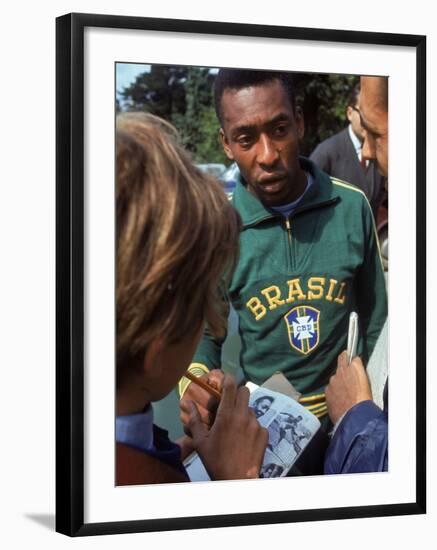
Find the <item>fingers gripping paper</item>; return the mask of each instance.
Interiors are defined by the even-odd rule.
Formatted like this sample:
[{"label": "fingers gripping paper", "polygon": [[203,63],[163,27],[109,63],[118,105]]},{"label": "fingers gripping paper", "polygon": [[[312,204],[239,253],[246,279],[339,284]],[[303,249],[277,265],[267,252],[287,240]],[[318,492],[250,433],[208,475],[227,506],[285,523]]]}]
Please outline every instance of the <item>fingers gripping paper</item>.
[{"label": "fingers gripping paper", "polygon": [[[282,388],[288,395],[268,388],[269,381],[261,387],[249,382],[246,385],[251,392],[249,404],[256,416],[259,423],[269,431],[269,440],[260,471],[260,478],[282,477],[286,475],[300,456],[320,427],[320,423],[316,416],[311,413],[296,401],[299,396],[296,392],[286,388]],[[191,481],[206,481],[210,479],[197,453],[192,453],[184,463]],[[279,389],[277,375],[271,386]]]}]

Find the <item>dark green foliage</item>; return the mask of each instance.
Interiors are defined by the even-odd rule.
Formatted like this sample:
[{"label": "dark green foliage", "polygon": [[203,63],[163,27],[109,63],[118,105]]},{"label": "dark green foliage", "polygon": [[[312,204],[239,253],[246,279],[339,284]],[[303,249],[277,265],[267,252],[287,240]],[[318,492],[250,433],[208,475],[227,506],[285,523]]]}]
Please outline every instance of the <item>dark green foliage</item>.
[{"label": "dark green foliage", "polygon": [[[178,129],[183,143],[192,153],[195,161],[199,163],[227,163],[218,136],[219,125],[213,108],[212,89],[214,76],[208,68],[153,65],[150,71],[139,75],[134,83],[122,91],[123,106],[116,102],[117,109],[147,111],[166,119]],[[301,144],[301,153],[308,156],[319,142],[346,127],[346,101],[351,88],[357,81],[358,77],[341,75],[315,74],[294,74],[297,102],[303,110],[305,121],[305,136]]]},{"label": "dark green foliage", "polygon": [[172,117],[172,122],[178,129],[185,147],[192,152],[197,163],[211,163],[224,162],[225,158],[222,148],[218,140],[219,126],[212,103],[212,89],[214,77],[206,68],[188,68],[185,86],[186,109],[184,113],[178,113]]},{"label": "dark green foliage", "polygon": [[358,82],[358,77],[345,75],[313,74],[301,74],[294,74],[297,104],[302,108],[305,122],[305,136],[301,143],[301,153],[308,157],[314,149],[320,142],[343,129],[347,125],[346,110],[348,97],[351,89]]},{"label": "dark green foliage", "polygon": [[207,68],[187,67],[178,67],[159,65],[153,65],[150,72],[146,72],[138,76],[135,82],[130,86],[124,89],[121,94],[124,101],[124,110],[137,111],[146,111],[166,119],[176,127],[186,148],[191,151],[196,162],[201,163],[225,163],[225,156],[218,140],[219,125],[216,118],[212,102],[212,88],[214,77]]}]

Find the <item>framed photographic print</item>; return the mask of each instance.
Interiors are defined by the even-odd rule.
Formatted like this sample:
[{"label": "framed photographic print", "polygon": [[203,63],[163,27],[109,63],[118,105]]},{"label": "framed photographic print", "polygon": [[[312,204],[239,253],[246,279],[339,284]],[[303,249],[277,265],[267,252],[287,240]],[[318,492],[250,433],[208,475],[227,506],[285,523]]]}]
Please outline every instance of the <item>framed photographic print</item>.
[{"label": "framed photographic print", "polygon": [[[425,296],[425,142],[426,40],[423,36],[70,13],[57,19],[57,383],[56,531],[72,536],[201,528],[426,513]],[[141,112],[140,120],[165,129],[162,150],[168,151],[175,139],[168,123],[180,133],[176,153],[198,165],[180,170],[218,186],[217,179],[230,198],[248,185],[248,201],[255,209],[253,196],[260,198],[265,217],[245,219],[240,207],[243,230],[268,220],[263,239],[280,218],[285,255],[257,239],[240,241],[240,257],[259,246],[263,256],[250,273],[237,265],[228,291],[234,308],[222,357],[224,369],[235,373],[241,367],[247,379],[258,386],[270,380],[254,414],[276,442],[268,441],[261,479],[167,482],[118,482],[116,444],[127,442],[118,436],[119,420],[128,415],[118,399],[121,328],[118,289],[124,276],[117,257],[123,224],[119,215],[121,175],[117,173],[119,119],[132,131],[132,111]],[[376,296],[378,287],[388,288],[387,344],[384,349],[389,375],[390,399],[377,403],[387,416],[385,436],[389,452],[385,470],[323,476],[324,464],[304,475],[298,461],[312,452],[320,424],[326,431],[325,451],[332,437],[324,391],[330,376],[318,378],[317,364],[324,356],[334,374],[337,354],[346,348],[349,312],[336,322],[334,310],[352,302],[359,313],[361,337],[357,353],[366,358],[366,333],[378,314],[384,321],[386,302]],[[384,76],[389,133],[380,136],[358,101],[360,76]],[[155,422],[167,429],[173,441],[184,433],[178,419],[179,395],[174,387],[180,376],[165,390],[147,393],[154,404]],[[322,163],[327,141],[335,134],[351,140],[356,187]],[[171,261],[171,240],[165,241],[168,224],[183,207],[182,194],[174,202],[154,204],[156,243],[163,241]],[[292,75],[295,97],[285,96],[291,119],[281,110],[267,122],[260,122],[259,109],[275,111],[274,100],[252,93],[270,86],[281,98],[288,75]],[[262,84],[248,84],[242,97],[236,84],[223,84],[216,112],[212,91],[224,69],[260,75]],[[253,336],[260,324],[275,317],[284,337],[279,358],[265,346],[265,336]],[[140,365],[147,365],[153,342],[141,343],[154,319],[145,317],[148,301],[133,308],[141,320],[135,325],[147,328],[136,339]],[[155,282],[165,301],[184,294],[176,276]],[[263,274],[264,264],[277,271],[287,270],[281,283],[260,275],[247,295],[238,294],[255,272]],[[306,413],[290,412],[274,392],[290,381],[295,387],[288,393]],[[185,362],[175,347],[171,364],[185,372],[196,345]],[[382,256],[378,281],[370,276],[373,258],[370,248]],[[361,244],[349,237],[350,225],[368,236],[355,263]],[[145,281],[158,263],[138,254],[138,264],[145,263]],[[337,192],[314,204],[315,189],[327,194],[323,181]],[[297,198],[286,193],[292,175],[302,188]],[[351,213],[358,200],[367,213],[361,220]],[[333,212],[346,211],[344,221],[333,229]],[[146,242],[153,229],[145,224],[137,240]],[[364,287],[351,299],[357,271]],[[285,357],[298,374],[295,379],[280,361]],[[328,262],[338,262],[338,278],[329,273]],[[255,368],[259,356],[267,369],[259,377]],[[169,305],[160,322],[166,327],[173,310]],[[252,341],[242,335],[242,349],[233,339],[246,330]],[[190,213],[179,226],[186,231],[193,219]],[[299,254],[313,263],[310,269],[297,261]],[[279,413],[267,424],[267,407]],[[264,82],[266,71],[283,75]],[[146,452],[157,449],[156,434]],[[125,242],[134,247],[135,238],[129,233]],[[194,296],[183,305],[192,312]],[[128,470],[135,465],[135,456],[127,459]],[[305,159],[294,165],[299,149]],[[228,244],[223,237],[213,249]],[[245,121],[232,130],[235,118]],[[163,370],[158,386],[169,374]],[[386,156],[380,158],[383,138]],[[126,156],[127,165],[137,153]],[[275,376],[281,370],[285,383]],[[226,211],[228,200],[217,211]],[[185,278],[186,289],[194,281]],[[287,215],[277,209],[286,205]]]}]

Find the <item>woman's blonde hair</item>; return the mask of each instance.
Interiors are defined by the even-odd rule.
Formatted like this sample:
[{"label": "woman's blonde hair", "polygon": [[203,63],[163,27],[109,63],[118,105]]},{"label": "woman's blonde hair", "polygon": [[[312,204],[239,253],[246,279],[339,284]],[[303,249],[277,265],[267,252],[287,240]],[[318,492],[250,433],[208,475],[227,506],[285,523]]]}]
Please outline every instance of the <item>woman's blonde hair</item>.
[{"label": "woman's blonde hair", "polygon": [[117,271],[116,280],[117,338],[117,382],[131,369],[142,365],[148,345],[156,339],[169,343],[179,341],[199,328],[202,321],[206,321],[211,332],[219,336],[223,334],[226,318],[222,309],[224,276],[229,277],[233,269],[238,251],[239,218],[218,182],[195,167],[188,154],[178,142],[176,131],[170,124],[152,115],[143,112],[118,115],[116,123],[116,209]]}]

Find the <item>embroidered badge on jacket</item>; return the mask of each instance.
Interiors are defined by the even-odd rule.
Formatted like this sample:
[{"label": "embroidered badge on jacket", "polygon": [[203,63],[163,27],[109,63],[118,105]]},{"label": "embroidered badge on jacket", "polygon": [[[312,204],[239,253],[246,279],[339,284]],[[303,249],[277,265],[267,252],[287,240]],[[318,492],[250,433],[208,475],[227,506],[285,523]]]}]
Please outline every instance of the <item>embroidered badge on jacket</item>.
[{"label": "embroidered badge on jacket", "polygon": [[290,343],[293,348],[300,353],[307,355],[316,348],[319,342],[319,336],[320,330],[319,325],[320,311],[314,307],[301,305],[293,308],[284,316],[284,320],[287,326],[288,334]]}]

